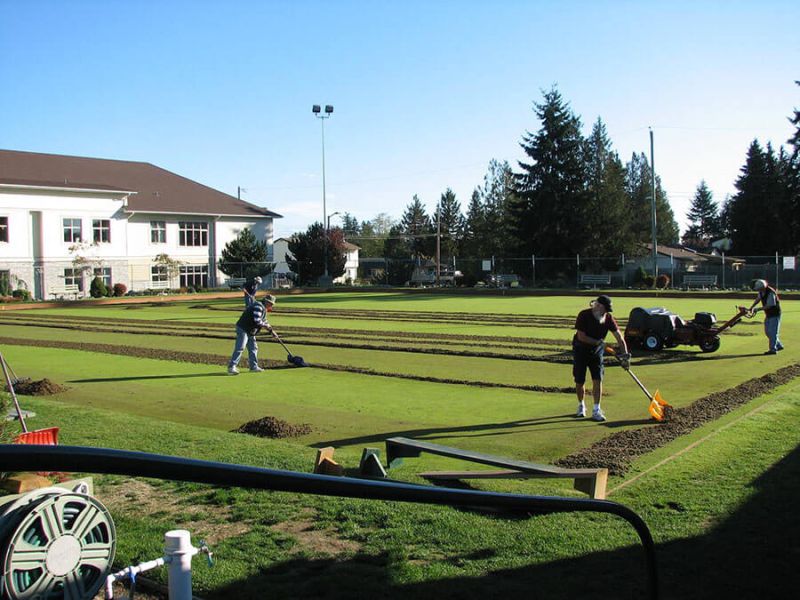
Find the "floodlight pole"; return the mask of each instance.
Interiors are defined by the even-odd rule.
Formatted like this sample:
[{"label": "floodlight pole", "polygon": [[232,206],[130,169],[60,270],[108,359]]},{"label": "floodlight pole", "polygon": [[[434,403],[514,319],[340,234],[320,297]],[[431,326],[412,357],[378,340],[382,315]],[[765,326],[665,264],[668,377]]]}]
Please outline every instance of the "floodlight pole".
[{"label": "floodlight pole", "polygon": [[657,253],[657,226],[656,203],[656,186],[654,160],[654,141],[652,128],[649,128],[650,142],[651,166],[652,192],[651,214],[652,226],[653,265],[653,270],[654,284],[658,276]]},{"label": "floodlight pole", "polygon": [[[333,105],[326,105],[323,114],[320,105],[312,105],[312,113],[321,121],[322,143],[322,173],[323,195],[323,226],[327,223],[326,196],[326,181],[325,158],[324,123],[325,119],[329,118],[333,112]],[[326,237],[324,241],[324,276],[327,283],[328,271],[327,259],[328,249],[327,228],[326,230]]]}]

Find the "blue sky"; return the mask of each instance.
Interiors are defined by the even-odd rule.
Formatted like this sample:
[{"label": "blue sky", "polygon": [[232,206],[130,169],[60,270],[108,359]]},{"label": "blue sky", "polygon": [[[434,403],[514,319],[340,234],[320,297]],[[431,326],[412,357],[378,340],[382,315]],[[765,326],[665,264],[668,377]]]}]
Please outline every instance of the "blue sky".
[{"label": "blue sky", "polygon": [[286,215],[275,223],[278,237],[322,220],[321,132],[311,104],[333,104],[336,112],[325,123],[327,212],[349,212],[364,221],[383,211],[398,219],[415,193],[432,210],[442,192],[450,186],[465,209],[490,160],[522,160],[521,136],[540,127],[531,108],[554,83],[588,130],[599,115],[605,122],[614,147],[625,161],[635,152],[649,152],[648,126],[654,127],[655,165],[681,225],[694,190],[704,178],[719,202],[730,192],[753,138],[779,146],[792,134],[787,118],[800,103],[800,59],[795,2],[650,2],[446,1],[363,2],[160,0],[0,0],[0,148],[150,162],[233,195],[241,185],[244,199]]}]

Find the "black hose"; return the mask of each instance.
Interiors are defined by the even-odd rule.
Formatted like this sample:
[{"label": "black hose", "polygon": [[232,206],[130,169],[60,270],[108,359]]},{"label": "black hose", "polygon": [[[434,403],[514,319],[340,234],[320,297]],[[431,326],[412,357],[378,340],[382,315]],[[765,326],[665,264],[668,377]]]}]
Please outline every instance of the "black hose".
[{"label": "black hose", "polygon": [[0,471],[63,471],[117,474],[257,489],[359,498],[500,509],[533,513],[594,512],[613,514],[626,520],[633,526],[640,538],[645,552],[649,597],[658,600],[658,577],[654,542],[646,523],[634,511],[623,505],[605,500],[561,498],[452,489],[389,481],[366,480],[296,472],[113,449],[69,446],[27,445],[2,444],[0,448]]}]

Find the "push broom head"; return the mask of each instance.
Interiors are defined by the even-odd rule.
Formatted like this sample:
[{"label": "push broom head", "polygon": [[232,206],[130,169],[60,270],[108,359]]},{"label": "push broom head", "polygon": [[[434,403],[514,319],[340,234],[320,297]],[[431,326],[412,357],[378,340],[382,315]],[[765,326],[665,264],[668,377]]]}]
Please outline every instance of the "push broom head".
[{"label": "push broom head", "polygon": [[289,354],[287,357],[287,361],[292,364],[298,367],[307,367],[309,366],[304,360],[301,356],[293,355]]}]

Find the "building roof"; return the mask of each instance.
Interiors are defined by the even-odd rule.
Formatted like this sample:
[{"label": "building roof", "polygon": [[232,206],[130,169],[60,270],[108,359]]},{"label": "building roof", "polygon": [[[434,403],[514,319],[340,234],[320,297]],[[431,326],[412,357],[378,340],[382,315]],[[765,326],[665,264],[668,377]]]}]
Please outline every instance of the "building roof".
[{"label": "building roof", "polygon": [[281,218],[279,214],[254,205],[161,168],[149,163],[58,155],[6,150],[0,150],[0,185],[94,191],[113,191],[130,195],[127,201],[126,212],[167,213],[247,217],[266,217]]},{"label": "building roof", "polygon": [[[709,259],[707,255],[703,255],[688,249],[682,247],[659,245],[657,247],[657,253],[664,256],[672,256],[675,260],[699,262],[705,262]],[[652,251],[652,243],[646,243],[642,245],[651,253]]]}]

